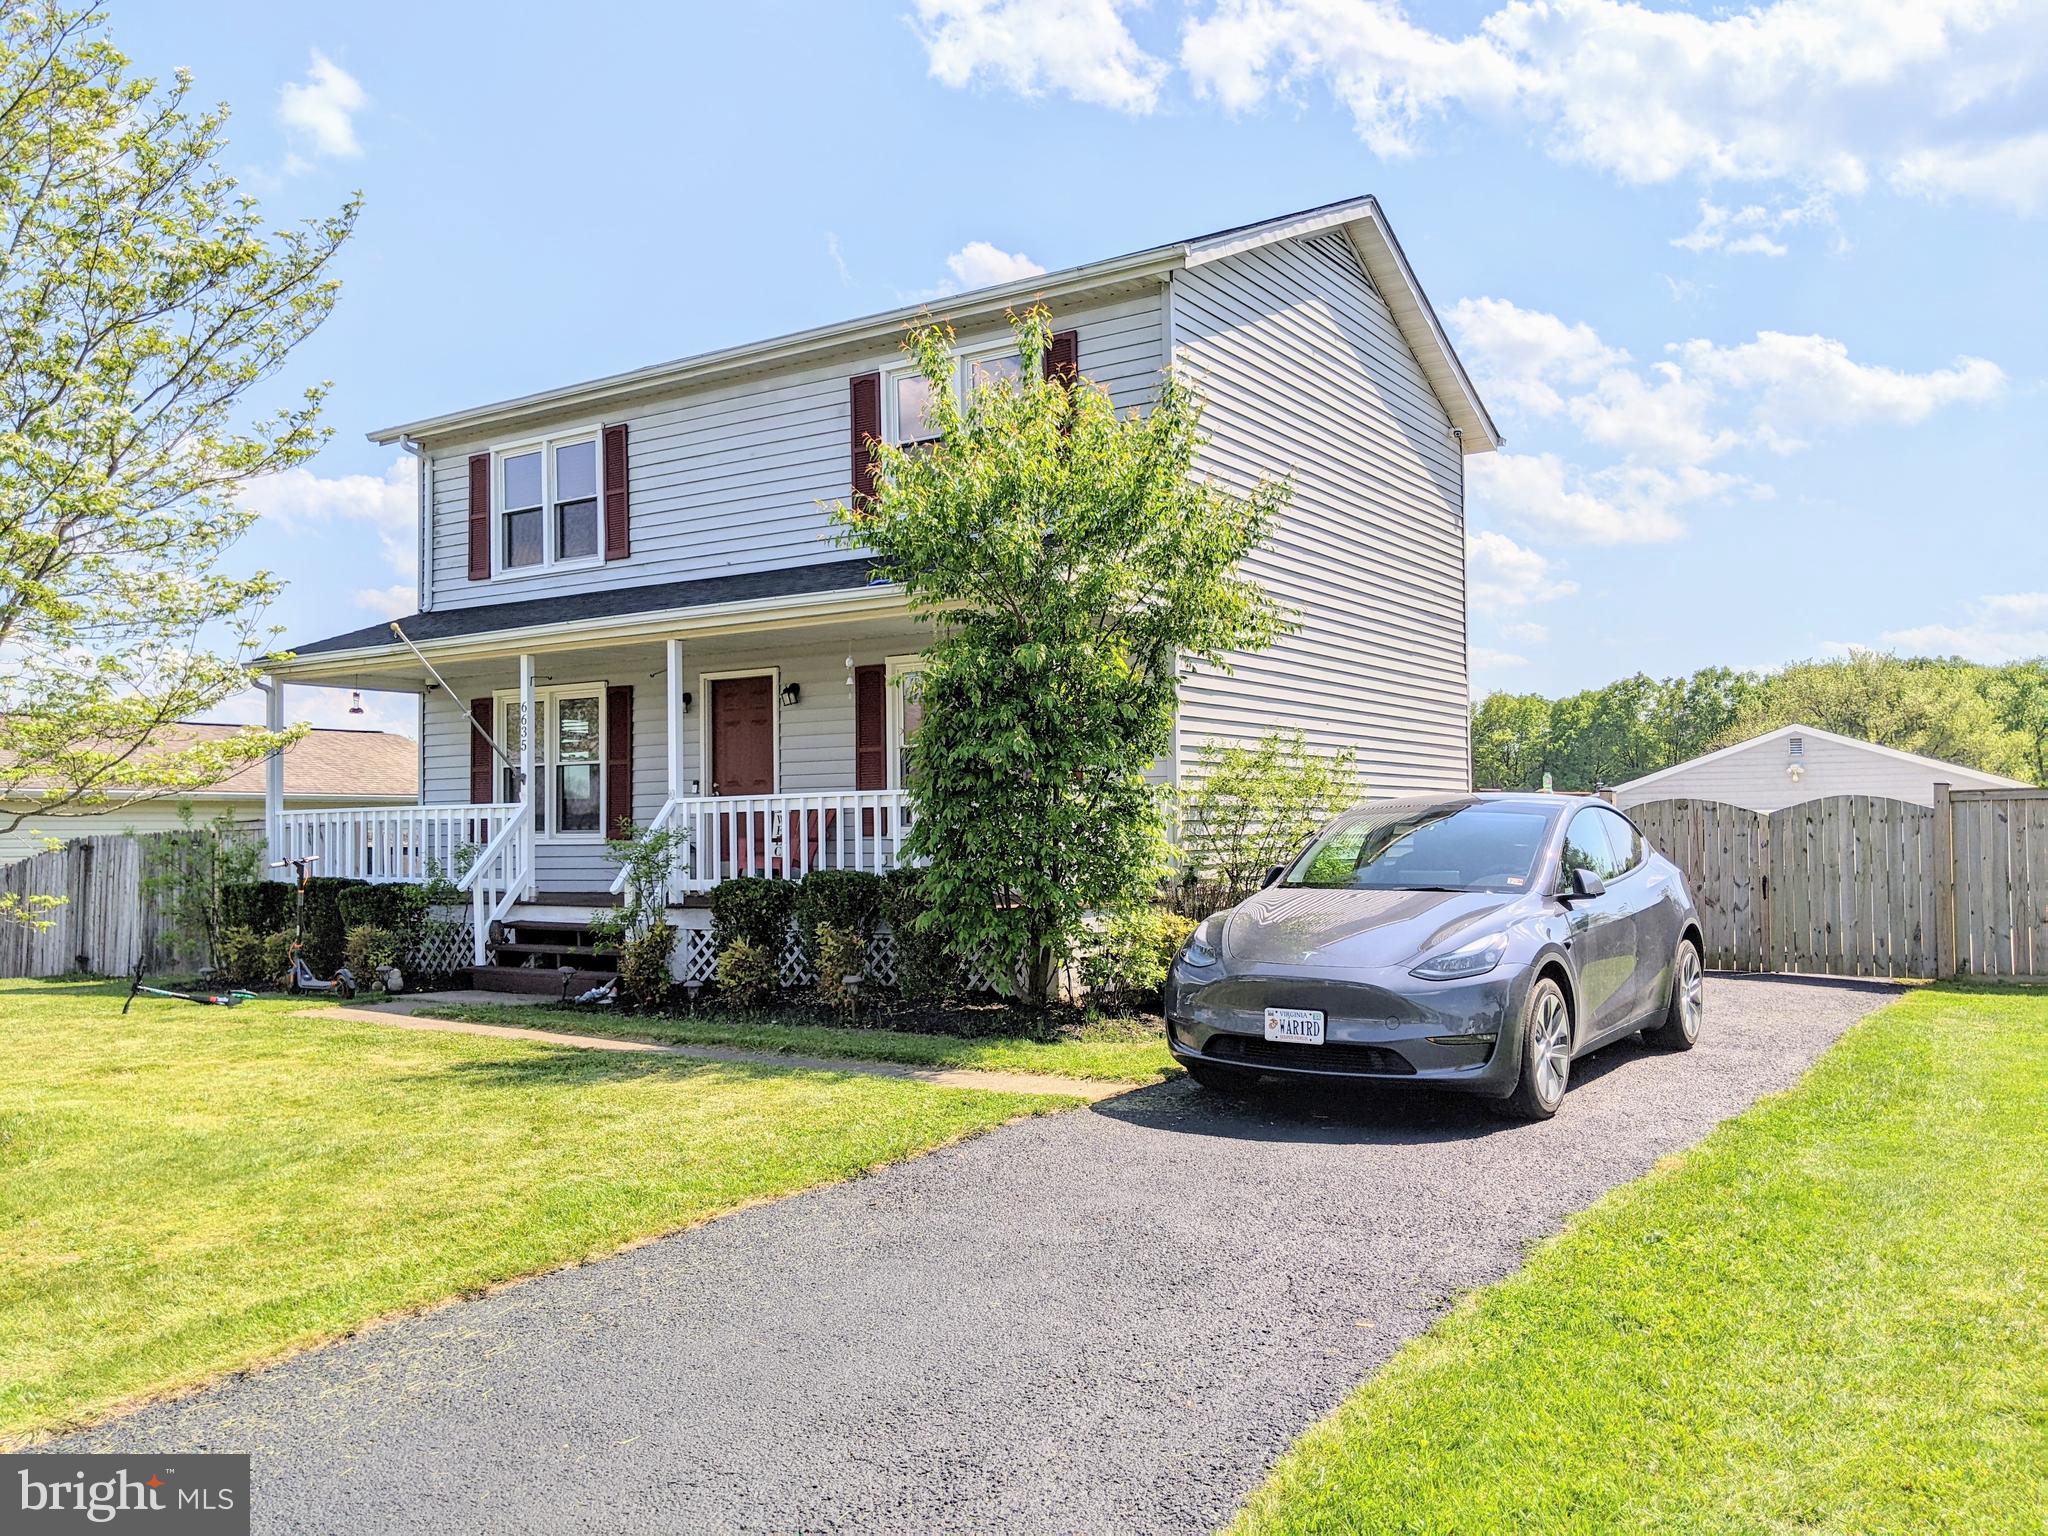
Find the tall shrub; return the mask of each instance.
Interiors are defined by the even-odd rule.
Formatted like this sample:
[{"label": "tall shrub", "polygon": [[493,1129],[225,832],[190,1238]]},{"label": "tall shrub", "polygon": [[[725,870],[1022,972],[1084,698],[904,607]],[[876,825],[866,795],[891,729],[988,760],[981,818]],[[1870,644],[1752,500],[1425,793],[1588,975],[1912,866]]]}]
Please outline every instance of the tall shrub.
[{"label": "tall shrub", "polygon": [[1331,755],[1312,753],[1299,730],[1270,732],[1251,746],[1208,744],[1195,753],[1195,787],[1183,799],[1181,820],[1182,905],[1208,911],[1235,904],[1257,889],[1269,868],[1290,862],[1321,826],[1360,796],[1363,790],[1350,749]]},{"label": "tall shrub", "polygon": [[1281,625],[1277,609],[1239,565],[1262,541],[1288,490],[1265,482],[1240,499],[1193,473],[1202,407],[1192,386],[1167,373],[1149,414],[1119,417],[1100,388],[1044,369],[1052,332],[1047,311],[1037,307],[1014,321],[1022,374],[957,397],[952,330],[938,323],[913,330],[906,349],[932,388],[927,427],[937,440],[910,450],[874,443],[875,491],[835,510],[843,543],[872,550],[879,574],[905,584],[916,612],[933,626],[909,781],[919,808],[907,842],[929,910],[916,921],[942,929],[955,951],[983,953],[999,975],[1021,971],[1028,998],[1044,1002],[1058,967],[1083,937],[1088,912],[1125,907],[1155,885],[1166,852],[1161,802],[1145,771],[1169,749],[1182,658],[1221,665],[1229,653],[1266,644]]}]

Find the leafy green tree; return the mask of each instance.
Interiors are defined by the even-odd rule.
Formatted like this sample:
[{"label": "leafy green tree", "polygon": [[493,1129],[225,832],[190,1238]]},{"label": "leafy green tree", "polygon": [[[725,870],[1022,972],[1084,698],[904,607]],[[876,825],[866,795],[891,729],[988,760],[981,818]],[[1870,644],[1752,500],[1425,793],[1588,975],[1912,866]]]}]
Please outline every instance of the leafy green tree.
[{"label": "leafy green tree", "polygon": [[1021,972],[1028,999],[1043,1003],[1059,966],[1075,952],[1088,913],[1119,910],[1153,891],[1166,863],[1163,805],[1145,772],[1169,747],[1182,657],[1223,666],[1229,653],[1268,644],[1283,622],[1271,600],[1238,567],[1264,539],[1288,489],[1264,483],[1242,500],[1191,473],[1199,443],[1200,400],[1188,383],[1166,374],[1150,413],[1119,417],[1098,387],[1043,376],[1050,317],[1040,308],[1015,319],[1022,374],[957,395],[951,328],[929,323],[913,331],[906,348],[931,387],[930,443],[909,449],[875,444],[876,492],[835,509],[843,544],[872,550],[879,574],[905,584],[916,612],[932,626],[909,780],[918,808],[906,852],[925,863],[918,882],[928,908],[917,920],[1001,977]]},{"label": "leafy green tree", "polygon": [[1272,731],[1250,746],[1207,744],[1195,753],[1194,788],[1184,797],[1180,815],[1184,897],[1203,914],[1239,902],[1258,889],[1268,869],[1291,861],[1326,822],[1364,793],[1350,749],[1332,755],[1310,752],[1301,731]]},{"label": "leafy green tree", "polygon": [[1790,724],[1803,723],[1863,740],[1991,772],[2017,775],[2028,767],[2024,744],[2014,739],[1987,693],[1990,670],[1953,658],[1909,658],[1859,651],[1844,659],[1797,662],[1767,677],[1725,734],[1723,745]]},{"label": "leafy green tree", "polygon": [[31,818],[90,813],[118,789],[130,801],[206,786],[288,739],[252,729],[227,742],[164,742],[166,724],[205,711],[253,681],[250,664],[274,634],[262,617],[279,584],[270,574],[230,575],[220,562],[254,516],[237,505],[236,492],[251,479],[299,464],[317,449],[323,385],[267,415],[243,411],[242,402],[331,311],[339,288],[328,267],[353,228],[358,203],[295,228],[269,229],[219,164],[228,109],[189,109],[186,74],[167,85],[131,75],[97,11],[21,3],[0,5],[0,569],[0,832]]},{"label": "leafy green tree", "polygon": [[1987,692],[2000,723],[2025,763],[2022,775],[2037,784],[2048,784],[2048,660],[2036,659],[2011,663],[1996,670],[1989,681]]},{"label": "leafy green tree", "polygon": [[1485,789],[1535,789],[1549,765],[1551,702],[1539,695],[1496,692],[1480,700],[1472,709],[1472,770],[1474,787]]}]

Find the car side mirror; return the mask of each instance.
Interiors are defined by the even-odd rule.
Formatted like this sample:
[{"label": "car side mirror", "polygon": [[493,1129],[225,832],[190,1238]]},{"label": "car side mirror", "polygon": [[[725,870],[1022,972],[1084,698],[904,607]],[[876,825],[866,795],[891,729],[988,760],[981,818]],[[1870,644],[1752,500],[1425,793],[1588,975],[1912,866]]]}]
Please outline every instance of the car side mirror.
[{"label": "car side mirror", "polygon": [[1274,865],[1267,870],[1261,883],[1261,889],[1269,888],[1273,885],[1285,874],[1287,866],[1283,865]]},{"label": "car side mirror", "polygon": [[1573,870],[1567,900],[1602,897],[1606,892],[1604,880],[1591,869],[1582,866]]}]

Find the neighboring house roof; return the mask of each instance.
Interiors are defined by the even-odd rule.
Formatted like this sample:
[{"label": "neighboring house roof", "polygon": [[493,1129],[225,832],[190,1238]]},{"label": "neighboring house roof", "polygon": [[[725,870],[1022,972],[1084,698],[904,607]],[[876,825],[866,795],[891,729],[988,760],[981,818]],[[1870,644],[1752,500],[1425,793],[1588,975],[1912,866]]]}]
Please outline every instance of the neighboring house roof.
[{"label": "neighboring house roof", "polygon": [[[1017,304],[1041,298],[1053,300],[1122,282],[1165,276],[1270,244],[1340,227],[1347,232],[1468,453],[1497,449],[1503,441],[1397,242],[1375,198],[1360,196],[1198,237],[947,297],[941,307],[956,320],[979,313],[998,315]],[[707,352],[623,373],[379,429],[368,436],[380,444],[480,430],[518,417],[607,404],[623,398],[705,382],[738,372],[871,343],[894,336],[934,305],[924,302],[766,340]]]},{"label": "neighboring house roof", "polygon": [[[417,613],[397,621],[409,639],[419,643],[453,640],[543,625],[558,625],[730,603],[828,592],[851,591],[874,585],[868,558],[837,561],[716,577],[606,588],[587,592],[526,598],[515,601]],[[293,653],[303,656],[388,646],[394,642],[389,621],[296,646]]]},{"label": "neighboring house roof", "polygon": [[[352,800],[416,801],[418,793],[418,745],[413,739],[378,730],[315,728],[284,752],[286,796],[346,797]],[[264,798],[267,764],[260,760],[242,767],[216,784],[157,797],[167,799]],[[157,736],[167,750],[230,739],[249,727],[235,724],[180,721]],[[119,801],[126,792],[114,789],[110,796]]]},{"label": "neighboring house roof", "polygon": [[1612,787],[1614,793],[1637,790],[1706,764],[1721,760],[1771,742],[1797,735],[1829,741],[1900,762],[1934,771],[1936,775],[1953,774],[1999,786],[2028,787],[2021,781],[1799,723],[1794,723],[1682,762]]}]

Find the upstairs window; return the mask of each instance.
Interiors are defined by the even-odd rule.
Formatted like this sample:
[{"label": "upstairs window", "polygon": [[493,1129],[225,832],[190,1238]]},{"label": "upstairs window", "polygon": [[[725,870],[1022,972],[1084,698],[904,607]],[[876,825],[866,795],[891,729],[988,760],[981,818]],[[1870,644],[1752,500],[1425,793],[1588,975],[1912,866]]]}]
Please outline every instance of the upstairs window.
[{"label": "upstairs window", "polygon": [[[936,441],[938,434],[931,422],[931,383],[920,374],[907,368],[889,375],[885,392],[886,436],[900,448],[915,449]],[[1022,378],[1022,361],[1013,346],[998,348],[956,356],[952,384],[957,398],[965,399],[973,390]]]},{"label": "upstairs window", "polygon": [[502,572],[544,569],[552,566],[599,562],[602,558],[598,448],[596,434],[584,433],[497,451],[498,536],[497,568]]}]

